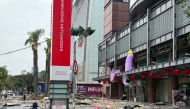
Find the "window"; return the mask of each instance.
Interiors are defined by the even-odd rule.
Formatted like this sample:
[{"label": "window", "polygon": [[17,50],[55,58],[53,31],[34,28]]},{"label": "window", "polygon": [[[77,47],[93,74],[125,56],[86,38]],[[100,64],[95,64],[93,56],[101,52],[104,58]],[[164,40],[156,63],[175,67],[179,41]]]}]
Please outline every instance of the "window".
[{"label": "window", "polygon": [[161,12],[165,11],[166,9],[166,4],[163,4],[161,7]]},{"label": "window", "polygon": [[151,15],[151,18],[154,18],[156,15],[156,11],[154,10]]},{"label": "window", "polygon": [[133,30],[137,28],[137,24],[136,22],[133,26]]},{"label": "window", "polygon": [[188,53],[188,49],[186,48],[187,49],[178,50],[177,55],[178,53],[178,59],[180,59],[186,57],[186,55],[184,54]]},{"label": "window", "polygon": [[123,34],[122,37],[125,36],[124,30],[122,33]]},{"label": "window", "polygon": [[160,8],[159,6],[156,10],[156,15],[160,14]]},{"label": "window", "polygon": [[123,0],[123,2],[129,2],[129,0]]},{"label": "window", "polygon": [[137,27],[141,26],[139,24],[139,20],[137,23]]},{"label": "window", "polygon": [[140,67],[147,66],[147,61],[146,60],[147,59],[143,60],[137,63],[137,67]]},{"label": "window", "polygon": [[142,18],[140,21],[140,25],[142,25],[144,23]]},{"label": "window", "polygon": [[167,9],[171,7],[172,5],[171,1],[172,0],[168,1],[166,7],[167,5]]},{"label": "window", "polygon": [[166,55],[157,56],[156,59],[156,63],[160,63],[167,62],[169,61],[169,57],[168,54],[164,54]]},{"label": "window", "polygon": [[147,15],[144,19],[144,23],[147,22]]},{"label": "window", "polygon": [[130,33],[130,28],[126,29],[128,30],[128,33]]},{"label": "window", "polygon": [[127,33],[127,28],[125,31],[125,36]]}]

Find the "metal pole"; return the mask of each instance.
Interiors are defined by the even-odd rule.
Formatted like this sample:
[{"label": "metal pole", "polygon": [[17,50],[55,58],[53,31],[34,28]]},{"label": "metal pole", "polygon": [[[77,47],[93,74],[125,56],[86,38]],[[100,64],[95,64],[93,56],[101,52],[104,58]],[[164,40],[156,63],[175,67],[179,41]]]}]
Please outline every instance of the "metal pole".
[{"label": "metal pole", "polygon": [[[75,81],[76,83],[75,78],[74,71],[72,72],[73,84],[72,82],[73,86],[73,109],[75,109],[75,96],[76,89],[76,85]],[[76,58],[76,40],[74,43],[74,50],[73,59],[75,62]]]},{"label": "metal pole", "polygon": [[175,31],[176,33],[176,21],[175,23],[176,18],[176,14],[175,10],[176,8],[176,4],[175,0],[172,0],[173,4],[173,30],[172,34],[173,42],[173,61],[175,61],[177,55],[176,50],[176,38],[177,40],[176,36]]}]

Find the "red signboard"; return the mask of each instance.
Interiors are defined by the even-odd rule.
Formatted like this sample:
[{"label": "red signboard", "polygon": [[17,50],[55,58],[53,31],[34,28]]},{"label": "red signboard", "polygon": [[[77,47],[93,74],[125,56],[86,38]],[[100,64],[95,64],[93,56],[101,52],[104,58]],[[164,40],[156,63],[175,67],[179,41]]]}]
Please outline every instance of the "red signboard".
[{"label": "red signboard", "polygon": [[51,80],[69,80],[70,78],[69,69],[70,71],[70,54],[71,36],[69,31],[71,27],[71,12],[72,0],[53,0],[52,21],[52,54],[51,63],[52,65]]}]

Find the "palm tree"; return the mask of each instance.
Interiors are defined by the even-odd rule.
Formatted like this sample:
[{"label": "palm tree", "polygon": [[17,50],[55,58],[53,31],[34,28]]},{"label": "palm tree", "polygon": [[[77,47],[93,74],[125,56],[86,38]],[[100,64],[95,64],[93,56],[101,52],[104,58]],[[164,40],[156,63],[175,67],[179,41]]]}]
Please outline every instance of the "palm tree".
[{"label": "palm tree", "polygon": [[[4,66],[0,67],[0,93],[2,91],[2,87],[6,82],[8,75],[8,71],[6,67],[7,66]],[[1,96],[0,95],[0,97],[1,97]]]},{"label": "palm tree", "polygon": [[29,44],[32,46],[33,56],[33,60],[34,74],[34,93],[36,97],[37,93],[38,81],[38,47],[39,43],[38,43],[40,38],[43,34],[44,33],[44,29],[37,29],[37,30],[29,32],[28,33],[29,37],[25,42],[25,47],[28,43]]},{"label": "palm tree", "polygon": [[40,74],[40,76],[39,81],[44,82],[45,82],[46,75],[46,71],[44,70],[42,70]]},{"label": "palm tree", "polygon": [[50,74],[50,61],[51,47],[51,39],[49,38],[44,38],[46,39],[46,43],[47,47],[44,48],[44,49],[46,53],[46,80],[45,84],[46,82],[45,86],[46,90],[45,88],[45,93],[48,94],[49,90]]}]

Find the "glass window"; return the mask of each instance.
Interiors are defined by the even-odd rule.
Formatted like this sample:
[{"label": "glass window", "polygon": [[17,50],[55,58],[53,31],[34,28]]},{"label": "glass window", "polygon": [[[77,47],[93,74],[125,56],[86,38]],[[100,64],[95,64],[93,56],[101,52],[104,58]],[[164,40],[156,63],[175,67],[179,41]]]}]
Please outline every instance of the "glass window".
[{"label": "glass window", "polygon": [[147,16],[143,19],[144,23],[147,22]]},{"label": "glass window", "polygon": [[147,66],[147,61],[146,60],[147,59],[143,60],[137,63],[137,67],[140,67]]},{"label": "glass window", "polygon": [[137,28],[137,24],[136,22],[133,26],[133,29],[136,29]]},{"label": "glass window", "polygon": [[127,28],[125,31],[125,36],[127,33]]},{"label": "glass window", "polygon": [[165,11],[166,9],[166,4],[163,4],[161,7],[161,12]]},{"label": "glass window", "polygon": [[156,10],[154,10],[151,15],[151,18],[154,18],[156,15]]},{"label": "glass window", "polygon": [[167,2],[167,9],[171,7],[172,5],[171,0]]},{"label": "glass window", "polygon": [[189,49],[181,49],[183,50],[178,50],[177,54],[178,52],[178,59],[180,59],[186,57],[185,53],[186,54],[188,50]]},{"label": "glass window", "polygon": [[137,27],[141,26],[139,25],[139,21],[135,24],[137,24]]},{"label": "glass window", "polygon": [[156,9],[156,15],[160,14],[160,7]]},{"label": "glass window", "polygon": [[123,0],[123,2],[129,2],[129,0]]},{"label": "glass window", "polygon": [[166,55],[157,56],[156,59],[156,63],[160,63],[167,62],[169,61],[169,57],[168,54],[164,54]]},{"label": "glass window", "polygon": [[143,19],[140,20],[140,25],[144,24],[143,23]]}]

